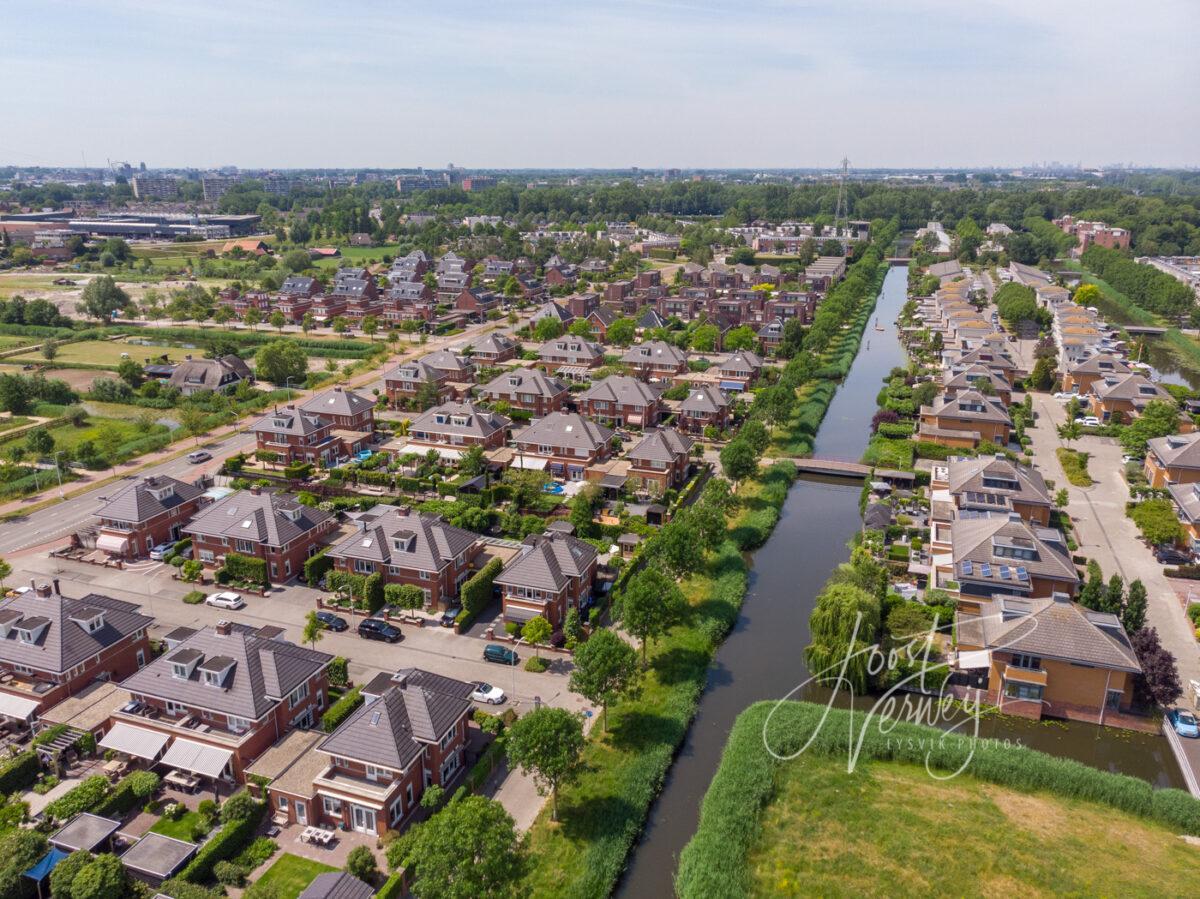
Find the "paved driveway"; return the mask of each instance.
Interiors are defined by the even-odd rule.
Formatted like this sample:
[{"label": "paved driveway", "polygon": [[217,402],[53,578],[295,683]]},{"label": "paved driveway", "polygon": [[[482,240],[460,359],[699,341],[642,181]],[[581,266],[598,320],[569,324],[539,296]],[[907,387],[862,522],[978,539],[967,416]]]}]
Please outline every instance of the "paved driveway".
[{"label": "paved driveway", "polygon": [[1032,394],[1038,424],[1028,432],[1033,441],[1034,457],[1044,475],[1069,491],[1070,502],[1067,510],[1075,523],[1079,553],[1094,559],[1100,564],[1106,579],[1114,573],[1120,574],[1127,583],[1139,578],[1148,590],[1148,623],[1157,629],[1163,646],[1175,655],[1185,692],[1189,678],[1200,680],[1200,647],[1193,635],[1193,629],[1160,565],[1141,539],[1134,522],[1124,514],[1129,492],[1122,473],[1122,448],[1114,438],[1087,436],[1073,443],[1072,448],[1091,453],[1088,470],[1095,483],[1089,488],[1074,487],[1069,484],[1055,453],[1056,449],[1064,446],[1055,429],[1066,420],[1065,406],[1046,394]]}]

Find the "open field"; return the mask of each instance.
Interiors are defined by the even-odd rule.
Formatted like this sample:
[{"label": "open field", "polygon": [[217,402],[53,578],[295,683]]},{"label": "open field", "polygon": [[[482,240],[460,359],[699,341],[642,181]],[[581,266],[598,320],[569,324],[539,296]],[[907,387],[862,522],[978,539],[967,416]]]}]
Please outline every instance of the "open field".
[{"label": "open field", "polygon": [[[54,440],[55,450],[72,451],[85,441],[91,441],[103,449],[110,446],[115,448],[158,433],[167,433],[167,429],[159,424],[147,429],[134,419],[89,416],[85,424],[80,427],[65,423],[49,428],[49,433]],[[159,417],[156,410],[141,410],[153,418]],[[4,435],[0,432],[0,441],[4,441]]]},{"label": "open field", "polygon": [[40,342],[40,338],[29,337],[14,335],[0,335],[0,350],[4,350],[34,344]]},{"label": "open field", "polygon": [[[73,389],[84,394],[90,390],[93,382],[99,377],[112,377],[111,373],[103,369],[45,368],[38,371],[49,380],[63,380]],[[0,364],[0,374],[31,374],[23,369],[23,364]]]},{"label": "open field", "polygon": [[[187,355],[198,355],[197,350],[178,347],[143,346],[122,341],[102,341],[98,340],[61,344],[54,361],[58,363],[86,364],[116,368],[125,354],[136,361],[156,360],[164,354],[173,362],[183,361]],[[8,357],[9,361],[22,363],[27,362],[45,362],[39,350]]]},{"label": "open field", "polygon": [[751,895],[997,895],[1097,895],[1158,896],[1179,893],[1200,862],[1200,848],[1189,844],[1169,829],[1101,805],[1039,793],[1024,793],[963,776],[947,781],[935,781],[921,768],[906,763],[874,761],[847,774],[845,758],[804,754],[780,767],[774,794],[762,816],[761,829],[747,859]]},{"label": "open field", "polygon": [[80,289],[86,280],[86,275],[81,281],[77,275],[66,275],[73,280],[80,280],[76,285],[55,285],[53,279],[64,276],[60,273],[48,273],[44,274],[25,272],[12,272],[8,273],[0,273],[0,299],[7,299],[19,293],[29,298],[31,294],[68,291]]}]

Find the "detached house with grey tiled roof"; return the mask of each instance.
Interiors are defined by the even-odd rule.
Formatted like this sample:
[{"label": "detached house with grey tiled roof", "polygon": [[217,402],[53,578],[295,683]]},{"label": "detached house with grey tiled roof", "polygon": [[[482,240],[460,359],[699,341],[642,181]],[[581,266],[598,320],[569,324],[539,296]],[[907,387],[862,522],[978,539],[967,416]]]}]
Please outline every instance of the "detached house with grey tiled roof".
[{"label": "detached house with grey tiled roof", "polygon": [[541,615],[556,629],[561,627],[569,608],[580,608],[590,603],[598,562],[598,553],[592,545],[575,537],[555,532],[528,537],[519,557],[508,565],[493,582],[502,589],[504,619],[521,623]]},{"label": "detached house with grey tiled roof", "polygon": [[267,791],[274,818],[279,824],[327,825],[369,835],[404,829],[428,787],[435,784],[449,792],[467,769],[465,755],[474,684],[412,668],[397,672],[380,695],[371,694],[333,733],[316,743],[296,741],[294,747],[275,747],[289,752],[291,759],[271,768],[274,775]]},{"label": "detached house with grey tiled roof", "polygon": [[627,454],[630,465],[627,477],[630,486],[661,494],[668,489],[678,487],[685,483],[691,468],[691,452],[694,442],[690,437],[673,428],[660,428],[647,431],[643,437]]},{"label": "detached house with grey tiled roof", "polygon": [[80,598],[64,597],[57,582],[35,584],[26,593],[0,600],[0,718],[25,723],[70,696],[74,696],[97,680],[122,681],[148,662],[152,654],[146,632],[155,619],[142,613],[136,604],[93,593]]},{"label": "detached house with grey tiled roof", "polygon": [[567,335],[545,342],[538,350],[539,364],[551,373],[561,372],[565,376],[573,376],[582,374],[603,364],[604,356],[603,350],[597,345],[585,339]]},{"label": "detached house with grey tiled roof", "polygon": [[622,356],[620,361],[629,367],[636,376],[645,380],[672,382],[676,376],[688,372],[688,357],[686,351],[664,341],[650,341],[630,347]]},{"label": "detached house with grey tiled roof", "polygon": [[470,349],[469,359],[473,361],[495,364],[515,358],[519,350],[519,346],[516,341],[504,334],[497,331],[491,331],[476,337],[458,349],[460,353]]},{"label": "detached house with grey tiled roof", "polygon": [[619,427],[629,426],[641,428],[652,427],[658,423],[663,411],[660,391],[635,378],[623,375],[611,375],[593,384],[575,398],[581,413],[603,424]]},{"label": "detached house with grey tiled roof", "polygon": [[192,538],[194,557],[207,566],[221,566],[229,553],[265,559],[271,582],[285,582],[301,573],[304,562],[319,551],[324,540],[336,528],[336,516],[321,509],[302,504],[291,494],[263,492],[258,486],[234,493],[202,510],[182,531]]},{"label": "detached house with grey tiled roof", "polygon": [[244,360],[232,353],[216,359],[193,359],[190,355],[182,362],[177,365],[168,382],[170,386],[177,388],[184,397],[205,391],[222,392],[232,389],[241,381],[254,382],[254,375]]},{"label": "detached house with grey tiled roof", "polygon": [[98,518],[96,548],[117,559],[134,559],[146,556],[155,546],[181,538],[183,528],[200,508],[204,492],[203,488],[163,475],[140,478],[119,487],[102,499],[102,505],[95,511]]},{"label": "detached house with grey tiled roof", "polygon": [[494,449],[504,445],[508,426],[512,423],[508,418],[470,403],[447,403],[431,408],[413,420],[409,427],[407,452],[423,452],[431,448],[448,457],[457,458],[466,450],[473,446]]},{"label": "detached house with grey tiled roof", "polygon": [[515,434],[516,452],[513,463],[516,467],[546,470],[554,477],[566,480],[583,480],[587,467],[607,459],[610,455],[613,431],[578,414],[561,412],[554,412]]},{"label": "detached house with grey tiled roof", "polygon": [[504,402],[509,408],[531,413],[533,417],[538,418],[562,409],[569,395],[569,389],[564,382],[537,369],[515,369],[496,377],[482,388],[483,395],[492,403]]},{"label": "detached house with grey tiled roof", "polygon": [[714,386],[698,383],[690,388],[687,397],[681,402],[678,425],[681,429],[690,434],[700,434],[708,427],[713,427],[720,431],[725,430],[729,425],[731,417],[731,408],[729,400],[721,390]]},{"label": "detached house with grey tiled roof", "polygon": [[384,388],[390,405],[397,407],[410,405],[423,393],[435,398],[435,402],[450,397],[454,390],[449,386],[450,380],[449,372],[435,368],[421,360],[413,360],[400,364],[384,373]]},{"label": "detached house with grey tiled roof", "polygon": [[333,561],[335,569],[361,575],[380,573],[386,583],[407,584],[420,588],[425,593],[425,606],[431,608],[448,608],[457,597],[460,588],[470,575],[473,563],[482,545],[478,534],[451,525],[439,516],[418,513],[406,508],[380,505],[375,507],[358,518],[356,531],[330,548],[328,555]]},{"label": "detached house with grey tiled roof", "polygon": [[224,621],[196,632],[121,683],[133,700],[113,714],[113,726],[100,742],[101,747],[212,779],[245,782],[244,768],[290,730],[315,727],[327,705],[327,669],[334,656],[280,639],[278,627],[260,628]]}]

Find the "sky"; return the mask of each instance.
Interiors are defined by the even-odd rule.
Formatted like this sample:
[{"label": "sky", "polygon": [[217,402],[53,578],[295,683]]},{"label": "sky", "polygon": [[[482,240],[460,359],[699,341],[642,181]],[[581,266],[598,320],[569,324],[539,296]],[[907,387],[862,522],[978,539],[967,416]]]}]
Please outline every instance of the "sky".
[{"label": "sky", "polygon": [[103,165],[108,158],[159,167],[410,167],[525,168],[640,167],[719,168],[835,167],[846,155],[855,167],[1019,166],[1055,160],[1092,166],[1122,162],[1164,167],[1200,165],[1200,3],[1195,0],[659,0],[458,0],[431,3],[400,0],[236,0],[0,0],[0,53],[7,85],[0,113],[0,164]]}]

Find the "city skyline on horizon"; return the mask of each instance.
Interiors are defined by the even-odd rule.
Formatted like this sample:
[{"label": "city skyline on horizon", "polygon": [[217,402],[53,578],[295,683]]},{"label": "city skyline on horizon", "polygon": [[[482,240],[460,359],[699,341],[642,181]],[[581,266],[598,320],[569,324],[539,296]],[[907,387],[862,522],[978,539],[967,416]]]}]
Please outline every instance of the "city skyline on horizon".
[{"label": "city skyline on horizon", "polygon": [[[396,159],[452,160],[465,169],[731,169],[832,168],[845,154],[861,169],[1021,168],[1054,158],[1091,167],[1133,163],[1144,168],[1190,168],[1199,164],[1200,118],[1180,113],[1200,106],[1200,64],[1187,42],[1197,10],[1181,0],[1161,0],[1133,14],[1124,3],[1065,0],[1049,11],[1036,0],[986,0],[965,10],[947,0],[916,0],[902,9],[861,0],[831,8],[805,0],[751,0],[733,20],[712,0],[617,0],[581,9],[524,1],[497,8],[473,1],[451,10],[399,10],[379,1],[362,2],[343,27],[329,27],[327,9],[311,3],[215,2],[202,8],[131,0],[103,4],[51,2],[12,17],[3,41],[12,81],[24,86],[0,145],[0,159],[11,165],[76,166],[116,158],[163,168],[394,168]],[[101,74],[105,98],[89,103],[79,76]]]}]

